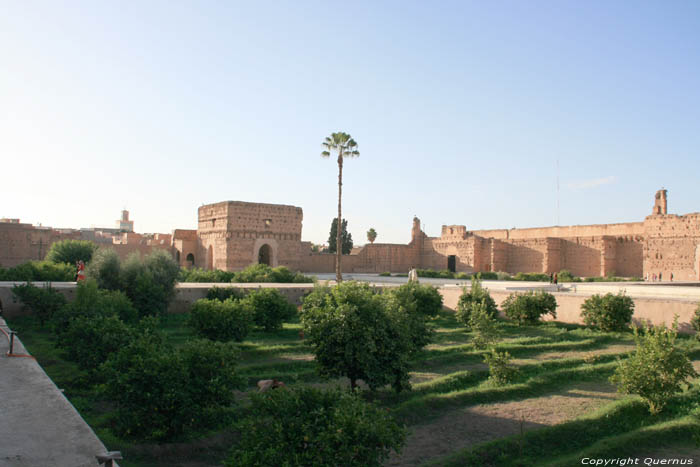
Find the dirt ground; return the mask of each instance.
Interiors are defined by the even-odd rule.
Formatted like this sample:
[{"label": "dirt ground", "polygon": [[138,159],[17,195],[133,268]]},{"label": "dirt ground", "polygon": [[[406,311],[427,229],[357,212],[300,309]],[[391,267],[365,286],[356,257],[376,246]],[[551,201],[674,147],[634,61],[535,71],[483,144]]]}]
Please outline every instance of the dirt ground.
[{"label": "dirt ground", "polygon": [[600,407],[618,398],[614,387],[607,383],[580,383],[546,396],[511,402],[481,405],[461,410],[456,410],[426,424],[412,427],[405,446],[400,455],[395,455],[387,462],[387,466],[415,466],[427,461],[476,444],[534,429],[558,424],[575,418]]}]

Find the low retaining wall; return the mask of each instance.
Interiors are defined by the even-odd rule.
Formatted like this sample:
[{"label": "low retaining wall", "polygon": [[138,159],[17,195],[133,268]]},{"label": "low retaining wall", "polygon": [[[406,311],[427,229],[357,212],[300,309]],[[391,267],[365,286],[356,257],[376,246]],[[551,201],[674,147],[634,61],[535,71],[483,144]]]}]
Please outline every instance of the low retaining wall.
[{"label": "low retaining wall", "polygon": [[[637,323],[648,322],[656,325],[660,324],[671,325],[675,314],[679,316],[678,320],[680,332],[690,333],[694,332],[690,322],[698,305],[697,301],[678,299],[652,298],[634,297],[635,308],[632,320]],[[569,292],[553,292],[557,302],[557,321],[568,323],[583,324],[580,313],[582,303],[591,295],[573,294]],[[459,287],[444,287],[439,290],[443,297],[445,307],[451,310],[455,310],[462,291]],[[498,291],[490,291],[491,295],[499,306],[512,292]],[[546,315],[545,320],[553,320],[550,316]]]},{"label": "low retaining wall", "polygon": [[[212,287],[232,287],[247,292],[260,288],[275,288],[293,304],[300,305],[304,296],[313,290],[314,284],[228,283],[186,283],[176,285],[176,295],[169,307],[168,311],[174,313],[187,312],[194,301],[206,296],[208,289]],[[670,326],[675,315],[679,315],[679,331],[684,332],[694,332],[690,324],[699,301],[680,298],[640,297],[633,297],[635,305],[633,320],[637,322],[648,322]],[[553,292],[558,304],[556,320],[561,322],[583,324],[580,314],[581,305],[592,294],[565,292]],[[4,316],[11,317],[26,313],[23,306],[13,295],[11,290],[14,283],[3,281],[0,285],[0,301]],[[462,291],[462,287],[446,286],[438,289],[443,297],[445,308],[455,310]],[[64,282],[50,284],[64,295],[69,301],[74,299],[76,284]],[[499,306],[513,291],[490,290],[491,295]],[[541,285],[538,287],[547,289],[551,286]],[[391,284],[385,287],[399,286]],[[516,287],[523,290],[528,287]],[[553,319],[547,315],[546,320]],[[43,286],[38,282],[36,286]]]}]

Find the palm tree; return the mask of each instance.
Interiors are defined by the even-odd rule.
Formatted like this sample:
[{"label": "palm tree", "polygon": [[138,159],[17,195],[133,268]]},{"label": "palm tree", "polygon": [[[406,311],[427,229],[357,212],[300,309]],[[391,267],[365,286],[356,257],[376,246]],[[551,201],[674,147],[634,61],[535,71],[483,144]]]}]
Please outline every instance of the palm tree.
[{"label": "palm tree", "polygon": [[337,243],[336,278],[338,283],[342,281],[341,265],[342,249],[340,246],[342,245],[341,236],[342,230],[340,225],[342,217],[341,208],[343,157],[356,157],[360,155],[357,149],[357,144],[348,133],[339,132],[330,134],[321,145],[326,149],[321,154],[322,157],[330,157],[332,151],[338,154],[337,160],[339,169],[338,182],[338,194]]},{"label": "palm tree", "polygon": [[373,244],[377,236],[377,233],[375,229],[374,228],[370,228],[367,232],[367,237],[368,241]]}]

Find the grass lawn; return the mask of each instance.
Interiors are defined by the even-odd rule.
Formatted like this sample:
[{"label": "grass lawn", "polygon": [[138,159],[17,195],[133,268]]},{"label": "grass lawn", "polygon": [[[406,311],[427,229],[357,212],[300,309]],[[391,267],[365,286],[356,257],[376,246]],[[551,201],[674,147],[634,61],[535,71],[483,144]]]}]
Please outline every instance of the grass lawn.
[{"label": "grass lawn", "polygon": [[[499,323],[503,338],[497,349],[509,351],[519,371],[515,380],[506,386],[495,387],[488,380],[488,370],[479,351],[473,348],[470,334],[459,325],[451,311],[442,311],[434,321],[437,330],[434,341],[414,358],[412,377],[413,390],[397,394],[388,388],[374,393],[366,392],[367,399],[387,408],[409,427],[409,436],[403,451],[389,459],[388,465],[558,465],[579,465],[582,457],[620,457],[655,454],[668,458],[676,450],[686,456],[697,456],[696,440],[700,439],[700,389],[693,387],[679,396],[659,415],[652,416],[638,397],[618,395],[608,381],[619,359],[635,348],[631,333],[601,333],[578,326],[552,322],[536,326],[518,326],[505,322]],[[197,439],[163,445],[120,439],[111,430],[113,404],[103,398],[87,377],[56,348],[50,331],[41,329],[31,316],[8,320],[10,325],[53,380],[59,386],[110,450],[121,450],[124,456],[122,466],[217,466],[237,437],[234,432],[226,429],[201,434]],[[240,370],[247,380],[248,390],[254,390],[257,380],[275,378],[289,385],[308,384],[317,386],[350,385],[345,379],[328,380],[318,377],[310,347],[299,336],[299,323],[286,323],[281,331],[275,333],[253,332],[239,346],[241,350]],[[160,323],[171,342],[178,346],[194,336],[185,325],[187,314],[165,316]],[[691,338],[679,338],[679,344],[690,351],[691,359],[700,358],[700,343]],[[245,406],[246,391],[239,391],[240,406]]]}]

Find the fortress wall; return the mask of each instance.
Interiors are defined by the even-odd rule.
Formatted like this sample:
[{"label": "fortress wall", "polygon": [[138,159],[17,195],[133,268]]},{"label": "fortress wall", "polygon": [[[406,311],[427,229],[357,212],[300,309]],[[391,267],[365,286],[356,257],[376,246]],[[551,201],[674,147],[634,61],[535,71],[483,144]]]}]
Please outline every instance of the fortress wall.
[{"label": "fortress wall", "polygon": [[506,272],[512,273],[523,272],[531,272],[540,273],[545,270],[545,256],[547,252],[548,244],[546,237],[541,239],[513,240],[509,241],[508,255]]},{"label": "fortress wall", "polygon": [[[432,252],[428,251],[426,256],[426,250],[424,246],[424,254],[422,260],[423,268],[431,268],[439,270],[447,269],[448,261],[448,256],[452,255],[456,256],[456,262],[455,266],[456,272],[473,272],[475,269],[476,256],[475,247],[476,239],[472,234],[465,237],[458,235],[443,235],[442,237],[436,238],[430,238],[424,243],[432,248]],[[432,266],[425,266],[429,264]]]},{"label": "fortress wall", "polygon": [[642,237],[621,237],[616,239],[616,257],[614,269],[616,275],[624,277],[643,277],[643,272],[644,242]]},{"label": "fortress wall", "polygon": [[602,269],[602,253],[604,249],[604,245],[602,237],[597,237],[593,238],[582,238],[562,239],[561,243],[560,258],[560,268],[568,270],[573,274],[577,276],[587,277],[605,275],[601,273]]},{"label": "fortress wall", "polygon": [[668,215],[655,215],[647,217],[644,223],[646,235],[646,241],[644,251],[644,271],[650,274],[661,273],[664,280],[669,280],[672,272],[675,280],[700,280],[700,213],[693,213],[684,216]]},{"label": "fortress wall", "polygon": [[415,250],[412,245],[388,244],[375,244],[377,243],[364,246],[357,255],[349,255],[355,258],[352,272],[361,273],[376,273],[387,272],[407,273],[411,268],[419,266],[419,261]]},{"label": "fortress wall", "polygon": [[644,235],[644,222],[637,222],[635,223],[600,224],[592,225],[560,226],[536,228],[510,229],[478,230],[472,231],[473,234],[481,237],[501,239],[504,240],[509,239],[513,240],[520,239],[536,239],[550,237],[556,238],[579,237],[610,236],[623,236]]},{"label": "fortress wall", "polygon": [[497,272],[501,271],[505,272],[508,266],[508,251],[509,245],[503,241],[491,238],[493,239],[489,239],[490,243],[490,255],[491,271]]},{"label": "fortress wall", "polygon": [[78,232],[67,234],[63,234],[56,230],[47,228],[36,228],[30,224],[8,223],[0,222],[0,266],[6,268],[13,267],[31,260],[43,260],[51,246],[54,242],[66,239],[80,239],[80,233]]}]

